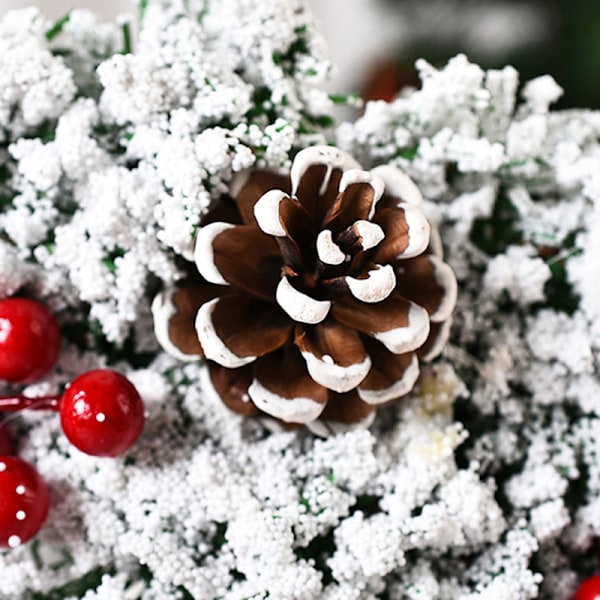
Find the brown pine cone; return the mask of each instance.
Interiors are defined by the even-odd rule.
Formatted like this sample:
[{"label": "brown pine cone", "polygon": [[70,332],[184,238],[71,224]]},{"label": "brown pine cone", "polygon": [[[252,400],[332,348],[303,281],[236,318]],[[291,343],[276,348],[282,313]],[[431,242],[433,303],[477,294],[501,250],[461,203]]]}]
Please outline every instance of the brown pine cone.
[{"label": "brown pine cone", "polygon": [[245,415],[268,415],[289,424],[304,423],[319,434],[371,423],[376,407],[410,392],[419,374],[419,359],[426,362],[439,354],[446,342],[457,293],[456,276],[430,244],[430,227],[421,210],[422,198],[416,185],[398,169],[385,165],[366,172],[350,156],[333,147],[322,146],[305,149],[295,157],[289,175],[254,169],[233,183],[230,202],[226,199],[211,210],[196,236],[195,261],[199,274],[158,295],[152,304],[157,338],[166,351],[183,360],[206,359],[214,386],[228,407]]}]

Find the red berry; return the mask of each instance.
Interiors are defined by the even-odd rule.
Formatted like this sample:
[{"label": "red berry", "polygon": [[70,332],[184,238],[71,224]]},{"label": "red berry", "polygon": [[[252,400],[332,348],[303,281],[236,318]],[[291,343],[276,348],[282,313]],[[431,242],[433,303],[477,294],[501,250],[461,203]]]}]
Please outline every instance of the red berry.
[{"label": "red berry", "polygon": [[38,472],[28,463],[16,457],[10,456],[0,456],[0,548],[13,548],[27,541],[37,534],[45,522],[48,513],[50,500],[47,486]]},{"label": "red berry", "polygon": [[6,425],[0,420],[0,456],[12,454],[13,450],[13,440],[10,431]]},{"label": "red berry", "polygon": [[131,382],[120,374],[110,370],[99,369],[90,371],[76,378],[66,390],[60,401],[60,414],[62,428],[69,441],[83,452],[96,456],[115,456],[127,450],[137,439],[141,433],[144,425],[144,407],[141,397]]},{"label": "red berry", "polygon": [[580,585],[575,594],[573,600],[600,600],[600,575],[596,575],[586,580]]},{"label": "red berry", "polygon": [[16,382],[27,382],[34,381],[42,377],[56,362],[60,350],[61,334],[55,318],[45,306],[35,301],[23,298],[10,298],[0,301],[0,379]]}]

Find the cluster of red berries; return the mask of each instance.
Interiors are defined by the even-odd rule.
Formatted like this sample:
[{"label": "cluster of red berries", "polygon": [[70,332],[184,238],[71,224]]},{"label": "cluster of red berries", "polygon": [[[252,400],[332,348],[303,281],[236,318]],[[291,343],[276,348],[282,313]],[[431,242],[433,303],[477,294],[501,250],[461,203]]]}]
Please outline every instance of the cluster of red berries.
[{"label": "cluster of red berries", "polygon": [[[71,443],[85,453],[96,456],[115,456],[127,450],[141,434],[144,423],[144,409],[141,397],[131,382],[118,372],[104,369],[97,369],[85,373],[73,380],[62,395],[33,398],[21,395],[0,398],[0,411],[16,411],[26,409],[59,411],[62,430]],[[26,298],[11,298],[0,301],[0,379],[17,383],[28,383],[37,380],[51,369],[58,359],[61,341],[60,329],[52,313],[40,303]],[[31,539],[41,528],[47,516],[50,502],[49,491],[43,479],[33,466],[12,454],[13,441],[8,430],[0,420],[0,548],[13,548]]]}]

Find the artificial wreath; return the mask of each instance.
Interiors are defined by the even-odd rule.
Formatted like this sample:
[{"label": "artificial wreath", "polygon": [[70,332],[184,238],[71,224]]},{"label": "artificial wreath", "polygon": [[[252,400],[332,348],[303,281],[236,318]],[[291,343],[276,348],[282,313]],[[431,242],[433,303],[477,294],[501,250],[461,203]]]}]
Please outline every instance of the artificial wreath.
[{"label": "artificial wreath", "polygon": [[[0,277],[2,339],[8,346],[18,303],[57,321],[51,342],[16,347],[24,362],[3,370],[0,393],[18,412],[2,411],[0,442],[1,523],[22,528],[1,530],[0,598],[168,599],[188,598],[312,600],[542,598],[564,600],[596,593],[594,542],[600,534],[600,405],[600,309],[596,258],[600,250],[600,117],[590,110],[552,111],[562,89],[549,75],[521,83],[514,68],[485,71],[461,55],[439,68],[418,60],[421,86],[384,103],[326,94],[322,85],[331,69],[323,41],[303,0],[142,0],[136,16],[106,24],[78,9],[52,24],[36,8],[8,13],[0,22]],[[89,395],[106,376],[126,388],[131,407],[115,392]],[[339,103],[354,116],[335,117]]]}]

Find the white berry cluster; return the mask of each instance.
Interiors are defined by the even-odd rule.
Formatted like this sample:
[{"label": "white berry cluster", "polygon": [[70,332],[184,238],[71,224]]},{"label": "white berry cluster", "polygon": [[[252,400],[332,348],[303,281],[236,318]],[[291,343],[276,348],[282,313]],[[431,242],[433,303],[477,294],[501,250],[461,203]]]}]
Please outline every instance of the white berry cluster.
[{"label": "white berry cluster", "polygon": [[542,77],[520,87],[514,68],[485,72],[460,55],[439,71],[421,60],[422,88],[404,93],[391,103],[368,103],[362,116],[335,129],[335,142],[368,167],[391,163],[405,170],[423,190],[428,216],[440,231],[448,262],[459,279],[459,298],[450,345],[440,359],[424,369],[415,390],[403,401],[380,410],[373,425],[320,440],[304,429],[272,431],[266,423],[233,415],[217,398],[202,363],[182,363],[155,349],[148,306],[157,290],[181,277],[180,257],[188,258],[195,231],[207,206],[227,190],[234,173],[251,166],[288,166],[299,148],[327,139],[331,102],[314,85],[329,69],[320,39],[301,0],[140,1],[140,30],[134,53],[127,48],[129,24],[100,25],[87,13],[75,11],[54,27],[35,9],[8,14],[0,26],[0,293],[23,293],[43,299],[57,313],[65,340],[57,369],[25,392],[35,395],[56,393],[61,384],[87,369],[110,364],[130,377],[147,403],[147,425],[138,443],[123,458],[99,460],[69,446],[54,417],[32,412],[15,417],[20,456],[36,465],[51,489],[52,507],[46,526],[34,541],[0,555],[0,598],[169,599],[398,600],[569,600],[578,583],[595,571],[594,539],[600,536],[600,282],[597,257],[600,250],[600,116],[589,111],[550,111],[561,90],[550,77]]}]

